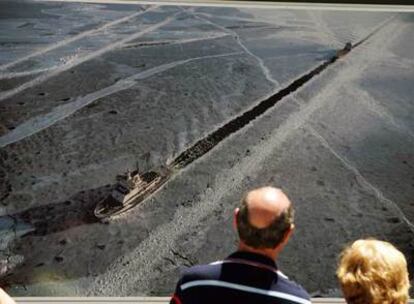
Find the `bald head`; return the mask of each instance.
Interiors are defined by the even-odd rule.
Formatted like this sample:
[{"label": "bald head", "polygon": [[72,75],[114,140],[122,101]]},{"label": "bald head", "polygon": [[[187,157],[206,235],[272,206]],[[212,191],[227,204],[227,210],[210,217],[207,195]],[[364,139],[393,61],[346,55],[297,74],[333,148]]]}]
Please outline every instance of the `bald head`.
[{"label": "bald head", "polygon": [[269,226],[273,222],[285,211],[291,206],[291,203],[286,195],[279,189],[272,187],[263,187],[251,191],[246,195],[245,200],[247,206],[248,212],[248,219],[251,225],[257,228],[264,228]]},{"label": "bald head", "polygon": [[293,210],[292,205],[287,196],[279,189],[272,187],[264,187],[250,191],[242,200],[240,208],[236,209],[236,224],[240,239],[247,245],[253,248],[259,249],[268,248],[275,248],[282,242],[293,227]]}]

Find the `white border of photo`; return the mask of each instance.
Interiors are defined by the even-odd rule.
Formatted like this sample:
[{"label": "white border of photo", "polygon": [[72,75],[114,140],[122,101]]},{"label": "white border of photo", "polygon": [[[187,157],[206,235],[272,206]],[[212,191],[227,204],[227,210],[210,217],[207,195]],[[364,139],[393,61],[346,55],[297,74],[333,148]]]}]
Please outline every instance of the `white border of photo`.
[{"label": "white border of photo", "polygon": [[[414,12],[414,5],[392,5],[384,4],[378,5],[366,4],[310,3],[298,2],[294,3],[290,2],[273,2],[235,1],[183,0],[177,1],[173,0],[153,1],[121,0],[40,0],[43,2],[71,2],[88,3],[111,4],[132,4],[130,5],[143,4],[170,5],[178,6],[182,5],[187,6],[212,6],[253,8],[270,8],[306,10],[330,10],[353,11],[400,12]],[[14,297],[13,299],[19,304],[41,303],[54,304],[84,303],[91,304],[138,303],[149,304],[156,304],[160,303],[165,304],[169,303],[170,297]],[[316,304],[339,303],[347,303],[341,298],[312,298],[312,303]],[[407,303],[414,304],[414,298]]]}]

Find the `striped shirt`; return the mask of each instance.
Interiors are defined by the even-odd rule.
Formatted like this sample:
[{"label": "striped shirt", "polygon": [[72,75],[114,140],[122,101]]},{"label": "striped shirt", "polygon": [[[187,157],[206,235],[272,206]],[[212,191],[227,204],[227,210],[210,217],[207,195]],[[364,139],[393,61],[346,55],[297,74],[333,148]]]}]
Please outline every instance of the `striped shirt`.
[{"label": "striped shirt", "polygon": [[246,252],[239,251],[234,253],[224,260],[215,262],[207,265],[198,265],[185,270],[177,285],[175,292],[171,300],[170,304],[186,304],[195,303],[199,304],[210,303],[235,303],[239,304],[250,303],[258,304],[263,303],[302,304],[310,304],[310,298],[307,292],[300,286],[287,278],[283,273],[278,270],[274,261],[269,258],[262,255]]}]

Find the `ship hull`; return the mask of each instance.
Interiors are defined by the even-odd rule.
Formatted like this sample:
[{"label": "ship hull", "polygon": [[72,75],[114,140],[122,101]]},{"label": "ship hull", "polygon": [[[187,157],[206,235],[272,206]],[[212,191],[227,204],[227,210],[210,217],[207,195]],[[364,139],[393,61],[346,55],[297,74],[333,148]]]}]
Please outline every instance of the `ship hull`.
[{"label": "ship hull", "polygon": [[138,193],[133,197],[123,204],[116,200],[111,194],[97,204],[95,208],[94,213],[97,218],[101,219],[121,214],[141,203],[157,191],[169,180],[170,176],[166,175],[167,176],[160,176],[158,180],[153,182],[152,184]]}]

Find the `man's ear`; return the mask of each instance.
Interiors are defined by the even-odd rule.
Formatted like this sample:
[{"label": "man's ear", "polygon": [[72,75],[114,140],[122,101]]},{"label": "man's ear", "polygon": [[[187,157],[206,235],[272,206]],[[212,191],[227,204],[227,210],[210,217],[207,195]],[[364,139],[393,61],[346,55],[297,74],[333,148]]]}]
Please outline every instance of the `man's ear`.
[{"label": "man's ear", "polygon": [[236,232],[237,230],[237,224],[238,226],[237,220],[238,214],[240,210],[239,208],[235,208],[233,218],[233,227]]},{"label": "man's ear", "polygon": [[292,223],[287,231],[286,231],[284,236],[283,239],[282,243],[285,244],[287,243],[293,232],[295,228],[294,224]]},{"label": "man's ear", "polygon": [[295,228],[294,224],[291,224],[289,228],[285,231],[284,235],[281,241],[274,249],[278,252],[280,252],[284,248],[293,232],[294,228]]}]

